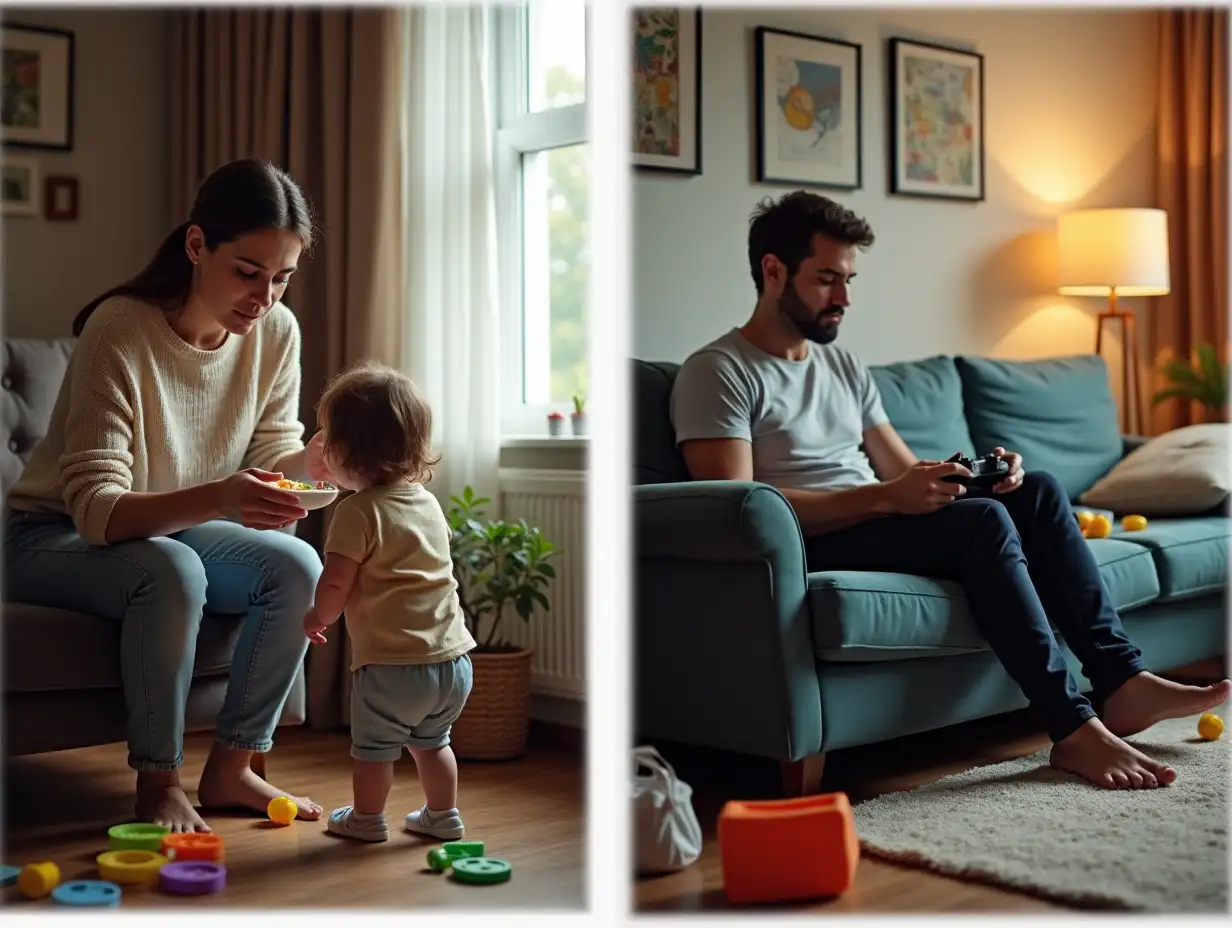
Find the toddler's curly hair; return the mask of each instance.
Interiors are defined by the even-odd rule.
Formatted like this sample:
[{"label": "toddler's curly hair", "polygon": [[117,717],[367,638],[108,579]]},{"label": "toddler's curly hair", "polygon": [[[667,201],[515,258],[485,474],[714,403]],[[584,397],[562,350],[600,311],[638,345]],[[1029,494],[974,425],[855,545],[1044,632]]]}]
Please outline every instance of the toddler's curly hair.
[{"label": "toddler's curly hair", "polygon": [[318,426],[326,432],[326,457],[373,485],[388,485],[403,479],[427,483],[440,459],[431,454],[432,416],[431,408],[411,379],[393,368],[371,361],[362,361],[335,377],[326,388],[317,406]]}]

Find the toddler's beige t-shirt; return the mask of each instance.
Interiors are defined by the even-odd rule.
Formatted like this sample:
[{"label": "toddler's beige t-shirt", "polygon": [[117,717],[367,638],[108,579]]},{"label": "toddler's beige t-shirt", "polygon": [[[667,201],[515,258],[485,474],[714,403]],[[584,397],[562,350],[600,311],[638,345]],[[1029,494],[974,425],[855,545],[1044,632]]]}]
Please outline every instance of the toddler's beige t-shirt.
[{"label": "toddler's beige t-shirt", "polygon": [[369,664],[394,665],[439,663],[459,657],[476,646],[466,626],[457,595],[450,553],[450,529],[437,499],[419,484],[404,482],[390,486],[370,487],[340,500],[330,525],[325,550],[355,560],[361,565],[344,613],[352,647],[352,671]]}]

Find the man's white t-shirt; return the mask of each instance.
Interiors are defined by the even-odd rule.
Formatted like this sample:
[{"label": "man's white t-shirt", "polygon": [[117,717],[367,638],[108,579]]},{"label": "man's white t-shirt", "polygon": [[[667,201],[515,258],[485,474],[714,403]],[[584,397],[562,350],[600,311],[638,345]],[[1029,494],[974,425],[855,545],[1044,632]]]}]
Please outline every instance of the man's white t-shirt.
[{"label": "man's white t-shirt", "polygon": [[844,347],[808,343],[809,356],[796,362],[762,352],[735,329],[688,357],[677,375],[671,398],[671,416],[678,444],[691,440],[731,438],[751,441],[755,480],[783,489],[839,489],[876,483],[878,478],[861,447],[865,430],[888,422],[877,388],[868,367]]}]

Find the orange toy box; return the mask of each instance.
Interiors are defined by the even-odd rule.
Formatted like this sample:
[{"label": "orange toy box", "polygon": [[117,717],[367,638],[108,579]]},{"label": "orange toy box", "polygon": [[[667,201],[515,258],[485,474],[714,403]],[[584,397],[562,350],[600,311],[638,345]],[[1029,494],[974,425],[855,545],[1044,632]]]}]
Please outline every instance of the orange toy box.
[{"label": "orange toy box", "polygon": [[736,904],[784,901],[840,895],[849,888],[854,878],[860,851],[850,802],[845,793],[838,792],[786,800],[754,801],[728,801],[719,814],[718,831],[725,893],[729,901]]}]

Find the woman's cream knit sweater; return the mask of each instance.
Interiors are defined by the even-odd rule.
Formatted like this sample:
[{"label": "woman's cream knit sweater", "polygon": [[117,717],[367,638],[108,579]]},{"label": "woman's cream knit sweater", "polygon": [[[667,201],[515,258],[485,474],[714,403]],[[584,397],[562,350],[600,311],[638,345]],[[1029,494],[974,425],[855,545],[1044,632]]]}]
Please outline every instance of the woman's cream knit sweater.
[{"label": "woman's cream knit sweater", "polygon": [[164,493],[227,477],[249,466],[272,470],[283,457],[303,449],[303,426],[299,420],[300,336],[297,320],[280,302],[245,336],[229,335],[219,348],[207,351],[192,347],[175,333],[162,310],[127,298],[111,298],[100,305],[90,317],[74,349],[51,418],[48,433],[36,447],[20,479],[9,491],[7,503],[15,510],[69,513],[84,540],[102,546],[114,502],[127,491]]}]

